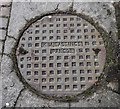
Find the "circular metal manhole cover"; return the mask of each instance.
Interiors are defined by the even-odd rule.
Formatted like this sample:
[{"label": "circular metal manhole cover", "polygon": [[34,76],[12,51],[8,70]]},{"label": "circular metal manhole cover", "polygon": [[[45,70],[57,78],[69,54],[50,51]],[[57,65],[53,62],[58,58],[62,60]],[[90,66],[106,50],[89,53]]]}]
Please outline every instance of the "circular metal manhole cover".
[{"label": "circular metal manhole cover", "polygon": [[43,93],[51,95],[51,94],[58,95],[65,95],[76,94],[81,93],[90,87],[95,83],[102,72],[104,67],[105,61],[106,51],[105,49],[103,40],[99,33],[95,28],[95,27],[85,20],[77,16],[73,15],[59,14],[56,15],[46,16],[38,20],[29,27],[23,34],[19,42],[17,56],[18,64],[20,71],[22,75],[28,83],[38,91],[42,92]]}]

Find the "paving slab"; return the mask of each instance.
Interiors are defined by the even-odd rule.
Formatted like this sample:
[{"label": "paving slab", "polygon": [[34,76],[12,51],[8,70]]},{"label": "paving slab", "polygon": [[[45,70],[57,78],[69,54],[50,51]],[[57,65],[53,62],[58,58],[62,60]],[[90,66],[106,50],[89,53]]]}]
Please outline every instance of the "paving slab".
[{"label": "paving slab", "polygon": [[7,28],[8,19],[4,18],[0,18],[0,28]]},{"label": "paving slab", "polygon": [[4,30],[0,29],[0,40],[4,40],[6,35],[6,30]]},{"label": "paving slab", "polygon": [[37,96],[29,91],[30,90],[25,90],[25,92],[24,90],[18,100],[18,102],[16,106],[17,107],[61,107],[59,106],[64,107],[68,107],[68,103],[59,103],[52,101],[47,100],[45,99],[41,99]]},{"label": "paving slab", "polygon": [[2,16],[5,17],[3,16],[8,17],[9,16],[10,8],[11,7],[2,7],[0,10],[0,16]]},{"label": "paving slab", "polygon": [[15,39],[7,37],[5,42],[4,53],[9,54],[11,53],[12,49],[13,48],[16,41],[15,40]]},{"label": "paving slab", "polygon": [[7,56],[3,56],[1,64],[1,68],[2,72],[1,71],[2,75],[2,107],[6,106],[6,103],[9,103],[9,106],[12,107],[14,106],[14,102],[15,102],[17,97],[19,94],[19,93],[23,87],[22,83],[21,83],[16,75],[16,74],[13,69],[14,65],[12,62],[12,60]]},{"label": "paving slab", "polygon": [[77,103],[71,103],[71,107],[117,107],[115,106],[119,107],[120,105],[119,101],[120,103],[120,95],[115,93],[111,91],[106,90],[102,90],[100,93],[96,92],[91,96],[89,97],[85,100],[81,100]]},{"label": "paving slab", "polygon": [[7,6],[11,4],[12,0],[1,0],[0,3],[0,5],[6,5]]}]

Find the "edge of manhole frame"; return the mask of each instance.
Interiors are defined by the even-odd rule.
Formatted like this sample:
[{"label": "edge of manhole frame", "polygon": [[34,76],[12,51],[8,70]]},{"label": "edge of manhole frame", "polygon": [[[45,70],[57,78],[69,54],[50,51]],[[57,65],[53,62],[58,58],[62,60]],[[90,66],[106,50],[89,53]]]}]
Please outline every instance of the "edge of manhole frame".
[{"label": "edge of manhole frame", "polygon": [[[109,36],[109,33],[102,28],[97,21],[96,23],[93,18],[89,16],[82,13],[78,13],[75,11],[69,11],[57,10],[53,11],[52,11],[41,14],[39,16],[35,16],[35,17],[30,19],[30,20],[26,22],[25,26],[19,31],[18,38],[13,47],[11,53],[11,57],[14,64],[14,69],[16,73],[16,74],[21,82],[22,82],[24,86],[37,95],[44,99],[52,100],[56,101],[65,102],[77,102],[81,99],[85,99],[87,98],[99,89],[102,88],[106,88],[108,82],[107,82],[106,78],[110,71],[111,66],[114,66],[118,64],[118,62],[116,58],[118,48],[117,47],[117,42],[112,39],[113,38]],[[18,65],[16,53],[19,43],[20,40],[23,34],[30,26],[31,25],[36,22],[36,21],[41,19],[46,16],[52,15],[56,15],[59,14],[65,14],[74,15],[80,17],[88,22],[93,26],[95,27],[98,32],[99,32],[102,37],[106,51],[106,59],[105,64],[103,69],[103,73],[100,76],[97,82],[94,83],[91,87],[87,89],[83,92],[79,94],[68,96],[61,96],[61,97],[45,94],[41,92],[36,90],[36,89],[29,85],[28,81],[27,83],[26,81],[20,72]]]}]

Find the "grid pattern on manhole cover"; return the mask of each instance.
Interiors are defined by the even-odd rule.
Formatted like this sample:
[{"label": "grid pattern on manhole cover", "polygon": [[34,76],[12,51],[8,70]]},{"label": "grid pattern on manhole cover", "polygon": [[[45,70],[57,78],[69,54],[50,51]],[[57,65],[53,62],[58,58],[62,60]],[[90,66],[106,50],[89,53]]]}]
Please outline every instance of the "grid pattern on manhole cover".
[{"label": "grid pattern on manhole cover", "polygon": [[53,94],[75,94],[83,92],[85,90],[94,84],[97,80],[101,73],[102,73],[105,61],[105,54],[106,54],[104,45],[103,40],[98,31],[89,23],[83,19],[77,16],[70,15],[66,15],[62,14],[64,15],[58,15],[46,16],[36,22],[29,27],[24,33],[20,40],[18,48],[19,52],[21,48],[22,50],[27,53],[23,54],[17,52],[17,56],[19,68],[21,73],[28,83],[32,86],[37,90],[43,91],[44,93]]}]

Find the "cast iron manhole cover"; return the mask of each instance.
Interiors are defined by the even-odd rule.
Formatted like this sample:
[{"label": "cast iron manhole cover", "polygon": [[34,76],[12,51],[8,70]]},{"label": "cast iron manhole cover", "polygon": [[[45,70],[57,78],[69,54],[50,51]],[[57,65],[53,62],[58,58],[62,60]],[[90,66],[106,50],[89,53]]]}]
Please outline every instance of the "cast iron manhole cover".
[{"label": "cast iron manhole cover", "polygon": [[100,34],[95,28],[95,27],[85,20],[79,17],[74,15],[60,14],[51,15],[47,16],[46,16],[38,20],[29,27],[23,34],[19,42],[17,53],[18,64],[20,71],[22,75],[29,84],[36,90],[46,94],[63,95],[67,94],[65,95],[76,94],[81,93],[93,85],[98,79],[98,78],[103,71],[104,66],[105,62],[106,52],[103,40]]}]

